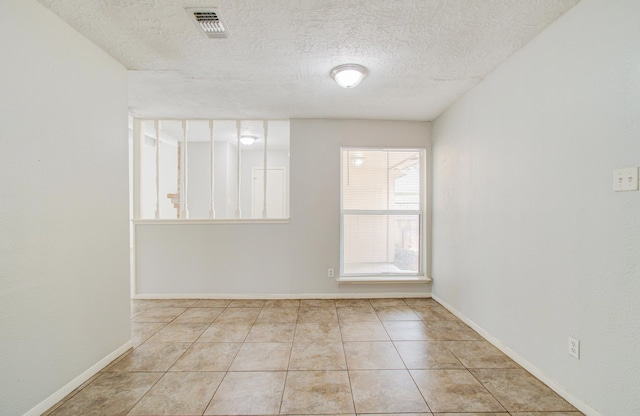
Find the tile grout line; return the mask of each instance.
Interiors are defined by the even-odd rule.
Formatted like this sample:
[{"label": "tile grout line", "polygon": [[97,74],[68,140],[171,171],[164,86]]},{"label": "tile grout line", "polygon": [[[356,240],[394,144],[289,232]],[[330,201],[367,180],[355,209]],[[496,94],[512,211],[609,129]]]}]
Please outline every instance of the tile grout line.
[{"label": "tile grout line", "polygon": [[[480,384],[496,401],[506,412],[507,410],[501,402],[488,390],[484,384],[480,382],[464,363],[462,363],[454,351],[450,350],[448,347],[444,346],[454,357],[462,366],[464,370],[473,376]],[[463,340],[438,340],[438,342],[449,341],[465,341]],[[417,387],[417,383],[416,383],[410,370],[409,372]],[[428,328],[425,321],[421,317],[421,320],[425,325]],[[463,369],[451,369],[451,370],[455,370],[459,371]],[[426,400],[423,396],[430,410],[431,409]],[[436,369],[425,369],[428,370],[438,370]],[[418,389],[422,395],[422,391],[418,388]],[[450,369],[442,369],[444,370],[448,370]]]},{"label": "tile grout line", "polygon": [[407,371],[416,388],[417,389],[426,405],[429,412],[433,414],[434,413],[430,406],[428,401],[424,395],[422,391],[417,384],[413,375],[410,370],[407,369]]},{"label": "tile grout line", "polygon": [[465,366],[465,368],[474,379],[477,380],[480,385],[489,393],[504,410],[510,414],[511,414],[511,410],[508,410],[504,404],[488,389],[482,381],[478,379],[479,378]]},{"label": "tile grout line", "polygon": [[[413,376],[404,359],[398,350],[394,340],[392,338],[384,324],[382,325],[394,348],[396,352],[405,366],[405,370],[408,374],[415,386],[423,400],[429,412],[433,413],[429,404],[424,395],[417,384]],[[409,304],[409,307],[413,310]],[[421,318],[421,322],[423,322],[422,320]]]},{"label": "tile grout line", "polygon": [[226,378],[229,372],[230,371],[225,371],[224,375],[216,387],[211,397],[207,403],[204,407],[204,409],[201,415],[204,415],[209,407],[210,407],[216,394]]},{"label": "tile grout line", "polygon": [[166,374],[166,370],[153,384],[132,406],[127,409],[125,415],[129,415],[130,413],[140,402],[160,381],[164,376]]},{"label": "tile grout line", "polygon": [[[151,391],[165,376],[175,365],[187,352],[196,342],[202,334],[201,334],[193,340],[190,344],[170,366],[164,371],[162,375],[140,398],[131,408],[129,408],[126,414],[128,415]],[[168,323],[157,331],[156,334],[160,332],[162,329],[166,328],[169,324],[174,322],[177,318],[185,313],[190,309],[192,309],[192,306],[187,306],[183,312],[179,314],[175,317]],[[202,333],[204,333],[211,325],[215,320],[215,318],[205,329]],[[152,337],[148,337],[141,345],[145,343],[146,341]],[[206,412],[206,406],[202,413]],[[194,301],[193,306],[198,302]],[[176,343],[175,341],[170,343]]]},{"label": "tile grout line", "polygon": [[[342,334],[342,326],[340,325],[340,321],[338,318],[338,325],[343,353],[345,360],[345,365],[347,374],[347,378],[349,382],[350,393],[352,406],[355,415],[359,414],[358,413],[354,396],[350,370],[345,347],[344,345],[345,343],[344,338]],[[337,316],[337,309],[336,314]]]},{"label": "tile grout line", "polygon": [[[291,346],[289,353],[289,358],[287,362],[287,367],[285,373],[285,378],[284,383],[282,389],[282,393],[280,397],[280,402],[278,408],[278,415],[282,414],[282,408],[284,401],[284,396],[288,379],[289,377],[289,371],[290,365],[293,346],[294,340],[293,341],[292,339]],[[297,327],[297,323],[296,322],[296,327],[294,327],[294,338],[295,340],[295,332]]]},{"label": "tile grout line", "polygon": [[[223,377],[220,381],[217,386],[203,410],[202,415],[204,415],[211,404],[217,392],[229,373],[229,370],[232,364],[245,342],[243,339],[240,347],[236,352],[232,360],[231,359],[229,365],[227,368]],[[213,320],[207,327],[191,344],[185,351],[174,363],[170,368],[172,368],[192,346],[196,344],[198,339],[200,339],[205,332],[213,325],[222,314],[225,311],[232,308],[230,307],[231,303],[230,301],[223,309],[223,311],[217,316]],[[251,329],[250,329],[245,336],[245,341],[246,339]]]}]

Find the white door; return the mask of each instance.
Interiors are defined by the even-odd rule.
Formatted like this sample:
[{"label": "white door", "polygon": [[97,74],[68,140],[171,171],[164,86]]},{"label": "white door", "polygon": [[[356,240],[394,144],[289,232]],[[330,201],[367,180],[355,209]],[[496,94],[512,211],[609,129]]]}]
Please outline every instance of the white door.
[{"label": "white door", "polygon": [[[267,214],[266,218],[286,218],[286,214],[285,210],[286,204],[286,168],[282,167],[267,168]],[[264,203],[264,170],[260,168],[254,168],[252,171],[252,218],[263,218],[262,214]]]}]

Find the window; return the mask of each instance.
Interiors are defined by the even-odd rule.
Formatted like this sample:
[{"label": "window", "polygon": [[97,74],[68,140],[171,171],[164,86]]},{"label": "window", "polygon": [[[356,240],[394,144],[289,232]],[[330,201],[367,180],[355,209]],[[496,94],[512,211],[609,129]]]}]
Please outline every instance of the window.
[{"label": "window", "polygon": [[424,274],[423,248],[424,226],[424,149],[415,149],[341,148],[341,276],[348,277],[378,276],[399,277],[418,276]]},{"label": "window", "polygon": [[147,120],[135,119],[134,124],[134,159],[137,163],[135,170],[135,219],[185,220],[190,219],[286,219],[289,215],[289,120]]}]

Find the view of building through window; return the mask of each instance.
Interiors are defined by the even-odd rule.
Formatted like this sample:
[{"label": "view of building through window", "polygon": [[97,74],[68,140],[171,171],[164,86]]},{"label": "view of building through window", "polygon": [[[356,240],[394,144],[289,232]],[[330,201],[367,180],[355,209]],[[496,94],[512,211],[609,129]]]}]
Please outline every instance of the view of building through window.
[{"label": "view of building through window", "polygon": [[342,167],[341,236],[342,240],[341,271],[342,276],[373,275],[418,275],[421,271],[421,257],[423,209],[423,168],[424,151],[419,149],[364,149],[342,148]]}]

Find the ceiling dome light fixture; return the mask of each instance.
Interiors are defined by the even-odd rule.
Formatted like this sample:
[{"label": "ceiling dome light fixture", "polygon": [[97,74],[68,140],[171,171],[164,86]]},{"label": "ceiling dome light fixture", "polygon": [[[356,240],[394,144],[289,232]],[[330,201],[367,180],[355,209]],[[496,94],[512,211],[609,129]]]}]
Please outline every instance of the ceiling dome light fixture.
[{"label": "ceiling dome light fixture", "polygon": [[247,146],[254,144],[257,139],[257,136],[248,134],[244,134],[240,136],[240,143]]},{"label": "ceiling dome light fixture", "polygon": [[362,80],[368,73],[367,69],[364,66],[356,64],[343,64],[345,65],[340,65],[332,69],[331,74],[332,78],[337,82],[337,84],[344,88],[352,88],[358,85]]}]

